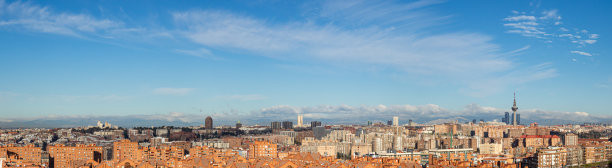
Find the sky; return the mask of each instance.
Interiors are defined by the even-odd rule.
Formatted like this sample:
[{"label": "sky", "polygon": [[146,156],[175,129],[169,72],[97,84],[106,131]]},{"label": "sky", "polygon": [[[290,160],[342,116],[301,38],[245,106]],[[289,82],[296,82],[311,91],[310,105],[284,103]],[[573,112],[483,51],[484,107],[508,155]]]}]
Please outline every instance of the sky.
[{"label": "sky", "polygon": [[389,120],[390,116],[399,115],[403,123],[410,119],[423,122],[459,117],[470,120],[472,116],[487,115],[490,120],[499,120],[505,111],[510,111],[515,92],[519,111],[525,121],[557,120],[566,122],[611,121],[610,104],[612,100],[612,59],[610,55],[612,22],[609,22],[611,1],[452,1],[425,0],[417,1],[277,1],[273,0],[239,1],[24,1],[0,0],[0,121],[8,125],[16,122],[50,118],[63,119],[140,117],[169,121],[201,123],[208,114],[221,123],[232,123],[240,120],[248,124],[264,123],[270,120],[295,120],[296,113],[303,113],[306,121],[315,120],[346,122],[360,122],[364,120]]}]

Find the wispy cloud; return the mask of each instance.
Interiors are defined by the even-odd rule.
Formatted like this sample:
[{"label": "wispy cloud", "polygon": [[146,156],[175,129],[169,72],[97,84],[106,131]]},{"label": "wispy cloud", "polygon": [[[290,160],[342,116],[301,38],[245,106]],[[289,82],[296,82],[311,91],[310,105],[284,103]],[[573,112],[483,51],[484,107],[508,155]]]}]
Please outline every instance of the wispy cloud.
[{"label": "wispy cloud", "polygon": [[[529,15],[525,12],[512,11],[512,15],[503,19],[504,21],[503,25],[508,29],[507,32],[512,33],[519,34],[526,37],[530,37],[542,39],[547,43],[550,43],[559,41],[569,42],[576,45],[577,48],[582,48],[588,45],[595,44],[600,35],[598,34],[589,33],[588,30],[576,28],[568,28],[567,25],[563,26],[562,18],[557,9],[553,9],[551,10],[543,10],[538,16],[534,15]],[[592,55],[589,53],[578,51],[570,51],[572,53],[588,56]]]},{"label": "wispy cloud", "polygon": [[19,95],[17,93],[9,92],[0,91],[0,103],[6,102],[17,96]]},{"label": "wispy cloud", "polygon": [[193,88],[157,88],[153,90],[154,95],[155,94],[162,95],[185,95],[191,93],[196,90]]},{"label": "wispy cloud", "polygon": [[532,21],[528,23],[534,23],[536,22],[532,22],[537,20],[535,16],[519,15],[516,16],[510,16],[503,19],[506,21],[514,21],[512,22],[521,21]]},{"label": "wispy cloud", "polygon": [[[0,26],[7,28],[23,28],[27,30],[75,36],[95,36],[101,38],[128,37],[136,36],[175,37],[179,40],[188,39],[189,43],[200,45],[194,49],[168,49],[178,53],[201,57],[217,59],[212,51],[231,52],[289,60],[305,60],[332,65],[348,66],[361,71],[364,67],[375,69],[379,67],[395,69],[416,79],[433,76],[443,78],[467,86],[476,80],[482,80],[515,71],[516,64],[509,60],[502,47],[492,42],[492,38],[484,34],[464,31],[448,32],[437,32],[432,28],[447,23],[450,16],[434,12],[431,7],[444,1],[423,0],[409,3],[397,2],[380,2],[362,0],[350,2],[338,1],[315,2],[312,13],[305,18],[283,22],[272,22],[244,14],[215,10],[193,10],[172,12],[172,29],[153,32],[143,28],[126,26],[125,22],[98,18],[90,15],[56,12],[47,7],[35,5],[28,2],[20,2],[6,3],[0,0],[0,19]],[[547,13],[538,18],[517,12],[516,16],[506,18],[510,27],[514,27],[518,30],[529,30],[532,34],[545,35],[538,27],[540,18],[551,16],[556,13]],[[155,94],[182,94],[189,91],[161,88]]]},{"label": "wispy cloud", "polygon": [[[328,10],[324,9],[314,21],[297,21],[285,23],[274,23],[244,15],[225,11],[195,10],[173,13],[174,20],[182,29],[181,34],[196,43],[208,48],[248,53],[253,55],[284,59],[312,60],[331,64],[356,65],[389,67],[414,75],[426,75],[443,76],[461,80],[468,76],[472,78],[485,78],[496,74],[510,71],[514,68],[512,62],[503,57],[499,46],[491,42],[492,38],[484,34],[464,32],[436,33],[421,33],[429,32],[426,28],[439,23],[426,24],[420,28],[401,28],[401,25],[422,20],[439,20],[446,17],[436,17],[430,13],[419,15],[420,11],[413,9],[433,4],[427,3],[419,5],[411,4],[400,8],[401,4],[383,3],[375,5],[367,5],[369,1],[356,1],[345,4],[324,4],[325,8],[331,8],[339,10]],[[383,22],[395,18],[399,11],[408,11],[414,15],[389,22]],[[356,27],[353,22],[341,20],[371,15]],[[383,9],[394,9],[399,7],[398,12],[377,12]],[[366,23],[380,21],[385,23],[373,25]],[[324,22],[324,24],[315,24],[319,22]],[[469,81],[459,81],[465,83]]]},{"label": "wispy cloud", "polygon": [[523,69],[518,69],[502,75],[479,79],[474,79],[473,81],[469,82],[468,87],[461,89],[460,91],[468,95],[476,97],[484,97],[491,94],[500,92],[504,90],[508,90],[509,85],[507,81],[513,81],[514,86],[523,84],[539,80],[556,77],[558,74],[557,70],[553,68],[551,63],[544,63],[536,65],[527,67]]},{"label": "wispy cloud", "polygon": [[447,17],[436,16],[434,13],[427,10],[429,7],[446,2],[442,0],[419,0],[408,3],[400,3],[389,1],[379,1],[357,0],[349,2],[338,0],[332,0],[323,2],[311,8],[318,10],[314,14],[322,20],[332,21],[336,24],[341,24],[345,26],[353,27],[365,25],[391,26],[398,29],[419,29],[433,25],[437,25],[439,21],[446,19]]},{"label": "wispy cloud", "polygon": [[595,84],[596,87],[604,88],[608,89],[612,88],[612,77],[609,77],[607,81],[600,82]]},{"label": "wispy cloud", "polygon": [[84,14],[60,13],[55,12],[48,8],[32,4],[28,2],[17,1],[10,3],[0,0],[0,27],[15,29],[24,29],[41,32],[58,34],[83,37],[83,33],[93,33],[111,31],[122,27],[123,23],[119,21],[115,21],[107,19],[100,19]]},{"label": "wispy cloud", "polygon": [[540,17],[530,15],[526,15],[522,12],[513,11],[513,15],[502,19],[506,22],[503,25],[509,29],[508,32],[511,33],[521,34],[523,36],[528,37],[543,38],[547,38],[553,34],[547,32],[548,24],[560,25],[561,16],[557,15],[557,10],[550,10],[548,11],[544,11]]},{"label": "wispy cloud", "polygon": [[570,51],[570,53],[577,54],[585,56],[592,56],[592,54],[586,52],[580,51]]},{"label": "wispy cloud", "polygon": [[214,99],[228,100],[245,101],[249,101],[264,100],[269,98],[267,97],[262,95],[256,94],[246,94],[244,95],[232,95],[222,96],[218,96]]},{"label": "wispy cloud", "polygon": [[192,50],[176,49],[175,51],[179,53],[187,54],[188,55],[200,57],[205,57],[213,55],[211,54],[213,53],[209,50],[205,48],[200,48],[202,49]]},{"label": "wispy cloud", "polygon": [[[100,94],[84,95],[62,94],[39,94],[35,95],[31,94],[15,93],[11,93],[7,100],[11,100],[12,99],[21,101],[34,102],[38,103],[43,102],[50,102],[71,103],[94,102],[119,102],[131,99],[127,96],[114,94]],[[0,103],[2,95],[0,92]]]}]

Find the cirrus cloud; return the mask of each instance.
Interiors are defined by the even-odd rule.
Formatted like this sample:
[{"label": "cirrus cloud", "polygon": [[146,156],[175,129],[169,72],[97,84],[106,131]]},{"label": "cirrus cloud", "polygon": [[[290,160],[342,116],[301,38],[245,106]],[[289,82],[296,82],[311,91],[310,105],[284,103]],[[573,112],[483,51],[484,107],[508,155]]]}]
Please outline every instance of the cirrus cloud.
[{"label": "cirrus cloud", "polygon": [[570,51],[570,53],[577,54],[585,56],[592,56],[592,54],[586,52],[580,51]]}]

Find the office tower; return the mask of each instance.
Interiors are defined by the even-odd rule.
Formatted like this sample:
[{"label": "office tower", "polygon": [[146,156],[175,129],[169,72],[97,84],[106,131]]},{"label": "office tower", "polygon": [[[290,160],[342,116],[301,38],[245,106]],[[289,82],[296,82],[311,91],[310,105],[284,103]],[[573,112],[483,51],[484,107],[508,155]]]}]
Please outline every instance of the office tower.
[{"label": "office tower", "polygon": [[316,126],[321,126],[321,122],[319,121],[311,121],[311,128],[318,127]]},{"label": "office tower", "polygon": [[409,122],[409,126],[414,126],[414,123],[412,119],[410,119]]},{"label": "office tower", "polygon": [[518,109],[517,105],[516,104],[516,95],[514,92],[514,100],[512,108],[513,114],[513,126],[519,125],[518,124],[517,119],[517,115],[516,113]]},{"label": "office tower", "polygon": [[282,122],[282,128],[285,129],[292,129],[293,127],[293,123],[290,121],[286,121]]},{"label": "office tower", "polygon": [[476,121],[478,120],[474,119],[472,121],[473,124],[476,124]]},{"label": "office tower", "polygon": [[372,124],[371,120],[370,122],[369,120],[367,123],[368,126],[371,126]]},{"label": "office tower", "polygon": [[521,124],[520,119],[521,119],[520,114],[517,114],[517,125],[520,125]]},{"label": "office tower", "polygon": [[392,120],[388,120],[387,123],[387,125],[393,125],[393,121]]},{"label": "office tower", "polygon": [[240,129],[242,126],[241,122],[239,121],[237,121],[236,125],[236,129]]},{"label": "office tower", "polygon": [[503,119],[502,117],[502,122],[508,125],[510,124],[510,116],[509,112],[505,112]]},{"label": "office tower", "polygon": [[298,114],[297,123],[297,127],[303,127],[303,115],[302,114]]},{"label": "office tower", "polygon": [[205,120],[205,129],[212,129],[213,127],[213,121],[212,117],[208,116],[207,116]]},{"label": "office tower", "polygon": [[271,128],[274,129],[282,129],[282,127],[281,122],[275,121],[273,122],[271,122]]},{"label": "office tower", "polygon": [[393,126],[399,126],[399,117],[398,116],[394,116],[393,119]]}]

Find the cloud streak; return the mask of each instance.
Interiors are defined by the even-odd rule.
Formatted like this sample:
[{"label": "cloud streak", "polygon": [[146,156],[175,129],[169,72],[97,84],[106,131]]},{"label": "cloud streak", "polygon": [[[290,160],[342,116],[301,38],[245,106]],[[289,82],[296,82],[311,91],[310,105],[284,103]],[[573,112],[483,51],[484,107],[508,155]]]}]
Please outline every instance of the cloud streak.
[{"label": "cloud streak", "polygon": [[108,32],[122,28],[124,24],[122,22],[105,19],[100,19],[84,14],[60,13],[53,12],[49,8],[31,4],[30,2],[15,1],[11,3],[7,3],[3,0],[0,0],[0,27],[16,29],[24,29],[41,32],[73,36],[79,37],[83,37],[87,34],[94,34],[104,32]]},{"label": "cloud streak", "polygon": [[[491,42],[492,38],[484,34],[465,32],[434,33],[427,30],[445,17],[437,17],[421,9],[437,3],[411,4],[399,4],[383,3],[369,6],[369,1],[359,1],[337,4],[332,2],[323,4],[322,10],[309,20],[283,23],[274,23],[244,15],[225,11],[205,10],[195,10],[172,13],[173,19],[182,34],[188,39],[207,48],[230,51],[286,60],[304,60],[322,62],[331,65],[355,66],[360,68],[367,67],[382,67],[395,69],[412,77],[431,76],[442,77],[466,85],[472,85],[474,81],[489,79],[514,70],[513,62],[507,59],[499,46]],[[428,22],[415,27],[404,28],[403,25],[421,21]],[[410,17],[402,17],[388,22],[384,21],[397,17],[401,13],[409,13]],[[366,17],[360,22],[351,22],[352,19]],[[379,11],[383,9],[394,9],[386,12]],[[376,25],[368,24],[374,22],[382,22]],[[534,73],[526,72],[522,76]],[[504,87],[509,84],[499,83]]]},{"label": "cloud streak", "polygon": [[[410,78],[421,79],[438,78],[458,84],[466,90],[474,90],[475,81],[494,80],[498,76],[510,73],[524,72],[526,76],[535,72],[516,71],[516,65],[503,50],[500,46],[492,42],[493,38],[485,34],[464,31],[438,32],[432,31],[435,26],[444,24],[451,17],[438,15],[429,8],[444,1],[423,0],[409,3],[394,2],[353,1],[349,3],[342,1],[327,1],[315,3],[311,14],[302,19],[279,22],[273,22],[243,14],[217,10],[192,10],[171,12],[172,28],[157,32],[146,29],[130,27],[121,21],[97,18],[90,15],[55,12],[48,8],[25,2],[0,3],[1,14],[0,27],[11,28],[81,37],[94,37],[101,38],[154,36],[166,38],[170,37],[196,44],[195,49],[169,49],[177,53],[215,59],[221,59],[211,51],[229,52],[266,57],[284,60],[321,63],[334,66],[351,67],[358,72],[364,69],[393,69]],[[514,27],[518,30],[529,30],[535,34],[542,34],[537,21],[557,15],[556,11],[543,14],[539,17],[522,14],[506,18],[509,27]],[[185,94],[191,91],[168,88],[159,88],[154,94],[178,95]],[[484,86],[479,92],[491,94],[493,89]],[[499,88],[508,87],[508,83],[499,83]],[[585,45],[595,41],[584,41]]]},{"label": "cloud streak", "polygon": [[[512,11],[513,14],[503,19],[503,26],[507,28],[507,33],[519,34],[525,37],[535,38],[544,40],[547,43],[551,43],[557,41],[563,41],[575,44],[577,48],[582,48],[588,45],[595,44],[598,40],[599,34],[588,33],[590,32],[584,29],[563,27],[562,17],[556,9],[546,10],[541,12],[539,16],[532,15],[528,15],[524,12]],[[572,53],[587,56],[593,56],[589,53],[580,51],[569,51]]]},{"label": "cloud streak", "polygon": [[267,97],[262,95],[256,94],[247,94],[245,95],[232,95],[222,96],[218,96],[214,99],[229,100],[246,101],[251,101],[264,100],[269,98]]},{"label": "cloud streak", "polygon": [[570,53],[577,54],[585,56],[589,56],[589,57],[593,55],[591,54],[586,52],[580,51],[570,51]]}]

